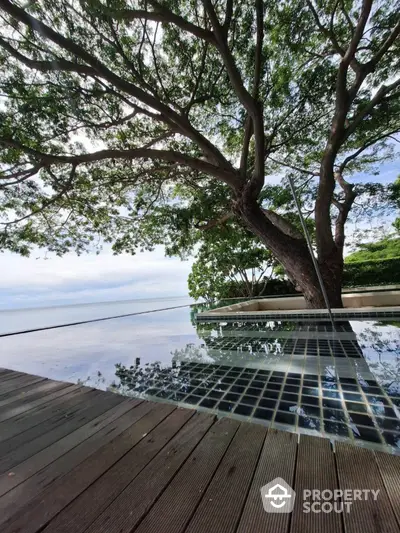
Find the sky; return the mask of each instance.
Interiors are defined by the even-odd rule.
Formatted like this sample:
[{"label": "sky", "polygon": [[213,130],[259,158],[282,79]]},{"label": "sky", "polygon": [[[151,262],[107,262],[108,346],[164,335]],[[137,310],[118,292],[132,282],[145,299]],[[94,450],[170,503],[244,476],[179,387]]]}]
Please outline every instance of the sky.
[{"label": "sky", "polygon": [[158,247],[152,252],[139,253],[134,256],[123,254],[115,257],[109,248],[105,248],[100,255],[90,254],[79,256],[71,253],[61,257],[52,256],[41,251],[27,258],[6,252],[0,255],[1,274],[0,285],[0,309],[51,306],[56,305],[176,296],[188,296],[187,279],[193,261],[181,261],[176,258],[165,258],[163,247]]},{"label": "sky", "polygon": [[[70,253],[60,258],[41,251],[34,253],[28,259],[9,252],[0,254],[0,266],[2,274],[0,278],[0,309],[34,307],[147,298],[156,298],[174,296],[188,296],[187,279],[193,260],[183,261],[176,258],[165,258],[163,247],[158,247],[152,252],[139,253],[134,256],[124,254],[115,257],[106,246],[100,255],[90,254],[80,256]],[[393,182],[400,173],[399,162],[390,162],[382,165],[379,176],[356,175],[351,182],[378,181],[385,183]]]}]

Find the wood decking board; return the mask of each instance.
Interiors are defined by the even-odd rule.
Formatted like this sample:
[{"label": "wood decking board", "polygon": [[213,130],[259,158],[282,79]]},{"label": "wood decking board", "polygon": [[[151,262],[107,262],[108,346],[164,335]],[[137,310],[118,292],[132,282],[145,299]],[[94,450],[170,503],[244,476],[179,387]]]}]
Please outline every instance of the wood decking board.
[{"label": "wood decking board", "polygon": [[[53,401],[51,406],[41,406],[27,416],[26,413],[21,416],[2,423],[0,423],[0,455],[4,453],[4,449],[15,449],[19,442],[26,442],[28,438],[32,438],[32,434],[42,434],[45,427],[48,431],[48,426],[60,422],[65,423],[74,413],[78,413],[83,406],[82,404],[90,397],[100,397],[99,392],[88,390],[80,391],[78,386],[72,386],[66,394],[57,398]],[[28,436],[20,434],[30,432]]]},{"label": "wood decking board", "polygon": [[72,384],[49,380],[45,380],[32,385],[28,385],[26,388],[19,389],[15,391],[12,391],[4,395],[0,396],[0,412],[7,412],[8,407],[10,408],[38,398],[45,396],[52,391],[61,388],[67,388]]},{"label": "wood decking board", "polygon": [[8,392],[13,391],[26,387],[27,385],[31,385],[35,383],[44,381],[46,379],[41,377],[35,376],[31,376],[22,374],[15,377],[10,378],[5,382],[0,384],[0,396]]},{"label": "wood decking board", "polygon": [[[68,419],[68,424],[63,423],[56,426],[53,430],[42,433],[28,441],[17,447],[3,458],[0,458],[0,473],[4,473],[22,463],[27,459],[54,443],[59,443],[65,445],[62,437],[73,435],[75,431],[89,423],[93,423],[93,420],[105,413],[106,418],[109,410],[121,403],[122,399],[118,397],[114,399],[110,398],[99,401],[99,397],[95,396],[85,403],[85,406]],[[50,455],[48,450],[46,457],[48,459]],[[66,451],[70,448],[64,447]],[[1,486],[1,475],[0,477],[0,488]],[[70,446],[69,440],[67,446]]]},{"label": "wood decking board", "polygon": [[398,533],[399,529],[392,507],[372,451],[340,442],[336,446],[337,469],[340,489],[372,489],[380,491],[376,502],[371,499],[354,501],[351,506],[351,512],[343,514],[345,533],[374,533],[378,532],[387,533]]},{"label": "wood decking board", "polygon": [[95,482],[56,517],[46,529],[46,533],[68,533],[72,531],[76,533],[84,531],[119,495],[184,425],[194,415],[194,411],[176,409],[165,419],[149,433]]},{"label": "wood decking board", "polygon": [[189,533],[197,533],[205,531],[217,531],[221,533],[233,533],[236,529],[257,464],[260,452],[263,445],[267,430],[261,425],[242,423],[238,430],[216,472],[186,530]]},{"label": "wood decking board", "polygon": [[[44,435],[35,441],[19,448],[17,452],[20,458],[23,457],[12,469],[13,475],[9,477],[7,470],[5,474],[0,475],[0,496],[6,493],[38,472],[59,458],[66,453],[114,422],[139,404],[140,400],[126,400],[107,410],[97,417],[92,419],[87,423],[63,437],[58,439],[56,435],[53,435],[50,440],[47,438],[50,433]],[[32,445],[40,450],[34,454],[32,452]],[[13,461],[18,461],[16,456]]]},{"label": "wood decking board", "polygon": [[[53,382],[48,382],[46,388],[30,396],[17,400],[7,407],[3,406],[0,413],[0,423],[28,412],[42,405],[47,405],[54,399],[62,396],[68,392],[68,387],[61,383],[51,386]],[[33,413],[29,413],[29,416]]]},{"label": "wood decking board", "polygon": [[14,379],[18,377],[25,376],[27,375],[21,372],[12,371],[8,371],[3,377],[2,375],[0,386],[0,390],[1,390],[9,379]]},{"label": "wood decking board", "polygon": [[[125,429],[121,432],[115,431],[111,428],[103,435],[95,435],[98,447],[93,449],[93,442],[86,441],[69,452],[40,472],[0,498],[0,524],[4,513],[7,523],[12,522],[15,515],[17,525],[11,525],[10,531],[18,531],[19,523],[23,521],[22,531],[38,531],[50,520],[129,450],[149,431],[174,410],[171,406],[162,406],[156,410],[152,404],[146,405],[142,404],[135,409],[126,429],[124,420],[120,421]],[[21,514],[15,507],[15,502],[22,493],[24,497],[22,503],[28,502]],[[8,531],[6,523],[3,527],[3,532]],[[107,440],[108,435],[112,435],[113,439]],[[3,511],[4,501],[6,504]]]},{"label": "wood decking board", "polygon": [[278,477],[284,479],[289,485],[293,486],[296,459],[298,435],[293,433],[279,431],[270,429],[267,434],[248,496],[242,514],[237,533],[253,533],[256,531],[273,531],[285,533],[289,526],[290,514],[276,513],[266,513],[261,503],[261,487]]},{"label": "wood decking board", "polygon": [[[307,533],[334,532],[342,532],[342,515],[335,512],[326,513],[322,512],[316,513],[303,513],[303,493],[304,489],[329,490],[333,491],[339,489],[338,484],[335,466],[335,460],[332,452],[330,440],[306,435],[301,435],[298,450],[294,488],[297,496],[292,515],[290,533],[301,533],[307,530]],[[307,500],[312,503],[311,497]]]},{"label": "wood decking board", "polygon": [[380,452],[375,452],[375,457],[387,492],[399,525],[400,527],[400,456],[396,456]]},{"label": "wood decking board", "polygon": [[139,533],[159,533],[161,524],[167,533],[182,533],[197,507],[215,472],[239,426],[239,422],[228,418],[223,418],[216,422],[210,429],[189,457],[178,473],[134,532]]},{"label": "wood decking board", "polygon": [[88,533],[129,533],[139,522],[168,484],[195,447],[214,422],[214,417],[203,413],[196,413],[181,430],[165,447],[155,458],[119,496],[92,524],[87,530]]},{"label": "wood decking board", "polygon": [[[111,393],[0,369],[0,529],[2,533],[239,533],[318,533],[323,531],[329,533],[391,533],[400,530],[400,457],[357,447],[349,443],[336,443],[334,449],[327,439],[284,432],[228,418],[217,419],[214,415],[181,408],[169,404],[130,399]],[[378,501],[354,501],[348,514],[303,514],[302,509],[302,490],[307,489],[380,489]],[[290,514],[265,513],[260,488],[277,477],[283,478],[297,493],[294,511]]]}]

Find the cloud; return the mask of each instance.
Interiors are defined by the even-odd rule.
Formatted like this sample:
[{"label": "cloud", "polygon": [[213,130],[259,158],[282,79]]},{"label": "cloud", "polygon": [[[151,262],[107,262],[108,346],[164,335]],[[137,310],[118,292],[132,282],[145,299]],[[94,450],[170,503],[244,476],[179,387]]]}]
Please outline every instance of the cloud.
[{"label": "cloud", "polygon": [[175,258],[166,258],[162,247],[158,247],[152,252],[140,253],[134,256],[126,255],[115,256],[107,249],[99,255],[85,255],[78,257],[72,254],[68,254],[61,258],[53,256],[24,258],[10,253],[1,254],[2,274],[0,281],[0,307],[22,307],[30,305],[42,305],[62,303],[80,303],[135,298],[177,296],[187,295],[187,277],[191,268],[192,261],[183,262]]},{"label": "cloud", "polygon": [[[184,296],[188,294],[187,279],[194,259],[182,263],[178,258],[164,258],[164,249],[160,246],[152,252],[139,253],[134,256],[126,255],[114,256],[108,247],[99,255],[85,255],[78,257],[73,254],[68,254],[61,258],[49,254],[46,259],[43,252],[38,253],[38,259],[34,254],[29,258],[24,258],[8,252],[0,255],[2,274],[0,281],[0,309],[108,301],[175,296]],[[385,183],[392,182],[399,174],[398,161],[381,164],[379,176],[372,176],[365,173],[354,174],[353,178],[355,182],[374,181]],[[279,183],[281,176],[271,176],[266,180],[270,184]],[[355,225],[348,224],[347,235],[355,231]],[[383,222],[388,224],[392,221],[388,219]]]}]

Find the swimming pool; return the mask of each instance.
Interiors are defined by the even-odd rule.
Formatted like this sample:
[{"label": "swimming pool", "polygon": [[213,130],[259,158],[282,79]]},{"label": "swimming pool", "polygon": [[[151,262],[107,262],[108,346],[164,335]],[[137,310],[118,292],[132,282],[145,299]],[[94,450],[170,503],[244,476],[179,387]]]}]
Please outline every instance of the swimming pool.
[{"label": "swimming pool", "polygon": [[42,375],[50,378],[82,383],[152,400],[177,403],[181,405],[247,420],[294,432],[315,434],[335,439],[348,440],[363,446],[400,452],[400,316],[338,321],[334,330],[328,321],[297,318],[291,321],[272,320],[195,322],[198,307],[184,308],[8,337],[0,338],[0,366]]}]

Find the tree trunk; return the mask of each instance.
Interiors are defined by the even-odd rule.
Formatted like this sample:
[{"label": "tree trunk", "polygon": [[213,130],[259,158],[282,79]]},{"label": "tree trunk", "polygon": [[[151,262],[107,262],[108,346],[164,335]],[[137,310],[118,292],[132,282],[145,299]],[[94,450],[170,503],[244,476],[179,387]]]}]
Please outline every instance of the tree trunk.
[{"label": "tree trunk", "polygon": [[[265,216],[256,202],[246,202],[244,194],[235,205],[239,215],[248,227],[272,252],[284,268],[288,276],[298,291],[302,292],[308,308],[321,309],[326,308],[325,301],[305,239],[294,238],[288,235],[282,235]],[[331,308],[343,308],[341,296],[343,261],[341,250],[335,248],[331,253],[324,257],[324,261],[319,263],[319,267]]]}]

